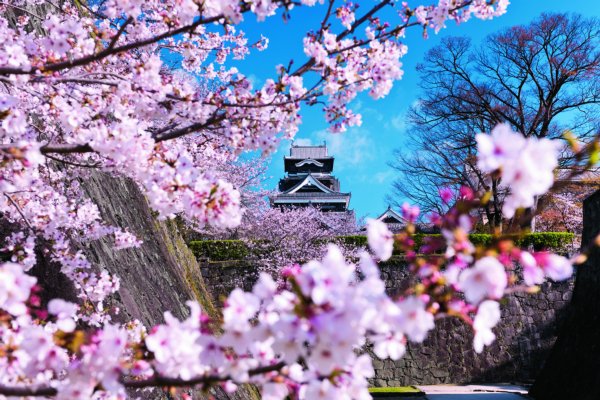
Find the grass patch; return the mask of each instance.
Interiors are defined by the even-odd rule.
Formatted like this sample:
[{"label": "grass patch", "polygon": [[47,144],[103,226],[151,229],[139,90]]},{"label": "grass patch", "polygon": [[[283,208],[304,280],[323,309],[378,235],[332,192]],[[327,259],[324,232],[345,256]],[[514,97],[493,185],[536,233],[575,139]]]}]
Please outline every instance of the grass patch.
[{"label": "grass patch", "polygon": [[405,386],[401,387],[375,387],[369,388],[369,392],[376,398],[396,397],[401,396],[416,396],[425,394],[417,388],[413,386]]}]

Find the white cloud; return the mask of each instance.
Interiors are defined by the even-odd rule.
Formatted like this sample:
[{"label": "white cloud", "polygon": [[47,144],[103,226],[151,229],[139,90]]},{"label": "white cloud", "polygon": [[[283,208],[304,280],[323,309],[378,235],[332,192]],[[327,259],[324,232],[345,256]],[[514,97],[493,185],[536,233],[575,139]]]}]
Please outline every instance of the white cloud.
[{"label": "white cloud", "polygon": [[404,110],[399,112],[395,115],[390,118],[386,119],[384,126],[385,129],[391,132],[392,135],[396,135],[399,133],[403,134],[406,130],[406,110]]},{"label": "white cloud", "polygon": [[384,120],[384,115],[377,109],[370,107],[365,107],[361,112],[364,121],[377,121],[379,122]]},{"label": "white cloud", "polygon": [[394,173],[391,169],[384,171],[378,172],[373,175],[373,178],[377,183],[382,184],[390,179],[394,174]]},{"label": "white cloud", "polygon": [[391,119],[391,124],[394,129],[400,132],[405,132],[406,128],[406,114],[402,113],[395,116]]},{"label": "white cloud", "polygon": [[365,169],[369,167],[368,163],[377,158],[378,149],[369,132],[359,128],[350,128],[347,132],[341,133],[331,133],[326,130],[316,131],[313,136],[320,142],[324,140],[327,144],[329,154],[335,156],[335,162],[334,171],[343,171],[348,169],[359,170]]},{"label": "white cloud", "polygon": [[246,77],[250,82],[251,83],[253,88],[256,89],[262,86],[263,82],[258,76],[252,73]]}]

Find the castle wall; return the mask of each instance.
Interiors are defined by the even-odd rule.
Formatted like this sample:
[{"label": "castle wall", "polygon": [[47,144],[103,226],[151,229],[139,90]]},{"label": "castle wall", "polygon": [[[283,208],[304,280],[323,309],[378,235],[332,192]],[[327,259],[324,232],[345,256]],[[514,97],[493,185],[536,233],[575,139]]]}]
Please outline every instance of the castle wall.
[{"label": "castle wall", "polygon": [[[557,336],[557,325],[565,316],[565,308],[571,297],[573,281],[558,283],[546,283],[539,294],[512,294],[502,306],[502,319],[495,331],[498,340],[481,354],[476,354],[472,347],[472,334],[470,329],[457,319],[440,320],[423,344],[410,343],[405,356],[399,361],[379,360],[367,349],[374,359],[376,376],[372,381],[373,386],[397,386],[415,384],[462,383],[481,382],[530,382],[537,376]],[[237,286],[250,291],[258,276],[258,268],[251,263],[233,261],[214,263],[203,261],[200,265],[203,278],[214,299],[221,299]],[[381,266],[382,277],[390,294],[398,293],[410,284],[405,261],[398,258]]]}]

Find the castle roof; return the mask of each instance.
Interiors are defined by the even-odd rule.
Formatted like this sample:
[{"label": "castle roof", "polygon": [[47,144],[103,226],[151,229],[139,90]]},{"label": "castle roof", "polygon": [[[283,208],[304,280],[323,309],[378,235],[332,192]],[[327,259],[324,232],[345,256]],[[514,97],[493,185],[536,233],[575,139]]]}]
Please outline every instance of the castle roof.
[{"label": "castle roof", "polygon": [[376,219],[387,223],[402,224],[406,224],[406,222],[405,218],[393,210],[388,205],[388,209],[378,217]]},{"label": "castle roof", "polygon": [[302,146],[292,145],[290,149],[290,156],[285,158],[302,159],[312,159],[314,160],[318,159],[329,158],[326,145],[310,146]]},{"label": "castle roof", "polygon": [[319,191],[323,193],[337,193],[326,186],[316,179],[309,173],[304,179],[294,186],[286,191],[282,192],[282,194],[293,194],[297,192],[301,189],[306,187],[312,189],[309,193],[314,193]]}]

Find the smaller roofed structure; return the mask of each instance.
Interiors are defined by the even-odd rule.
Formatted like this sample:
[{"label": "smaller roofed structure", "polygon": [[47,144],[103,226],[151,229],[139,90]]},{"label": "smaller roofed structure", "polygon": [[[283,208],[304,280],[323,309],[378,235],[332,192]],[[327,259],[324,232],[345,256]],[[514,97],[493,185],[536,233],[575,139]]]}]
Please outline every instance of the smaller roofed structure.
[{"label": "smaller roofed structure", "polygon": [[389,230],[393,232],[398,232],[403,229],[406,225],[406,220],[400,214],[395,211],[388,205],[388,209],[382,214],[376,218],[379,221],[383,222],[387,225]]},{"label": "smaller roofed structure", "polygon": [[[407,223],[406,219],[399,213],[395,211],[389,205],[387,210],[375,219],[385,223],[390,231],[394,233],[398,233],[406,227]],[[432,224],[422,223],[415,223],[416,233],[422,233],[426,234],[439,233],[439,228]]]}]

